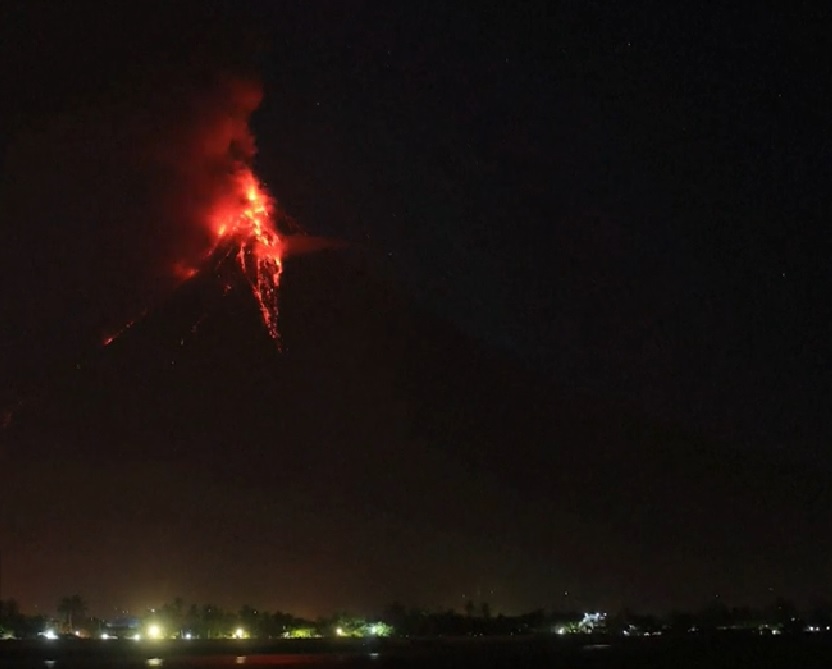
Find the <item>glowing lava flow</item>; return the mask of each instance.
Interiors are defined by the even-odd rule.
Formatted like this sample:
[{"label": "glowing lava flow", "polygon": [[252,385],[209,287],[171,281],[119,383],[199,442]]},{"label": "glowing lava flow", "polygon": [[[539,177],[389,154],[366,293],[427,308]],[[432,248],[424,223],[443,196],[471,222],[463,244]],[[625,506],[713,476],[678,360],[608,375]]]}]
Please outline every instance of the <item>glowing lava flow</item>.
[{"label": "glowing lava flow", "polygon": [[[279,343],[278,316],[278,289],[283,266],[283,259],[288,246],[277,225],[279,221],[288,232],[299,232],[298,227],[290,217],[278,210],[275,203],[248,167],[241,167],[233,179],[234,191],[232,196],[218,200],[207,220],[214,237],[213,243],[207,255],[208,267],[219,273],[219,267],[232,260],[246,281],[258,306],[261,319],[270,337]],[[102,343],[106,348],[142,320],[150,310],[146,308],[140,316],[130,321],[114,334],[105,338]],[[181,280],[186,281],[201,271],[178,262],[174,267],[174,274]],[[223,294],[227,294],[232,288],[232,283],[226,283]]]},{"label": "glowing lava flow", "polygon": [[236,252],[236,262],[247,280],[259,308],[262,320],[269,335],[279,341],[278,320],[278,290],[283,265],[284,241],[278,231],[274,215],[275,209],[273,201],[251,171],[246,168],[237,176],[238,199],[229,206],[221,207],[215,214],[212,221],[216,239],[212,253],[227,246],[226,256]]}]

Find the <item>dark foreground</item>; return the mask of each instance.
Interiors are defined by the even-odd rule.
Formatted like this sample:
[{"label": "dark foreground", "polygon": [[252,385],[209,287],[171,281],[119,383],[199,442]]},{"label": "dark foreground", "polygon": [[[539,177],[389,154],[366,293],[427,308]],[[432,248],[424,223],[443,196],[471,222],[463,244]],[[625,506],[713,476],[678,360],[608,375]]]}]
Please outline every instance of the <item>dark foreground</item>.
[{"label": "dark foreground", "polygon": [[0,641],[0,666],[4,669],[44,669],[153,667],[195,669],[249,665],[260,667],[307,667],[330,668],[377,667],[432,668],[457,667],[464,669],[503,667],[569,669],[619,667],[626,669],[666,668],[750,669],[832,667],[832,637],[732,637],[709,638],[588,639],[584,638],[436,639],[363,641],[359,640],[236,641],[139,643],[127,641],[68,640],[31,642],[23,641]]}]

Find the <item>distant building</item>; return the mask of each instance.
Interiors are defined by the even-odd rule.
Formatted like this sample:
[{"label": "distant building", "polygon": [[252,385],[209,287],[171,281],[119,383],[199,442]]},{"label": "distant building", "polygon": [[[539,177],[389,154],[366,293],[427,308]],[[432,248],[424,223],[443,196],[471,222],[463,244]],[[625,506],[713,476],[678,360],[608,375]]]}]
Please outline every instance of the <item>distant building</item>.
[{"label": "distant building", "polygon": [[141,639],[141,626],[139,618],[121,618],[108,622],[101,631],[101,637],[105,639]]},{"label": "distant building", "polygon": [[607,614],[604,612],[585,612],[580,624],[580,628],[583,633],[594,633],[606,631],[607,625]]}]

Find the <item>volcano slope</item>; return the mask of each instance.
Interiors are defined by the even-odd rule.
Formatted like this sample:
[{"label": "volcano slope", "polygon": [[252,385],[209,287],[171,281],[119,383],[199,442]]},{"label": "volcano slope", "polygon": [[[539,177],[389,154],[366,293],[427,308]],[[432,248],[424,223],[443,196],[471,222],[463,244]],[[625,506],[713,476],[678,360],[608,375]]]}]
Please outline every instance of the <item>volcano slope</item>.
[{"label": "volcano slope", "polygon": [[119,339],[65,374],[25,406],[3,435],[3,539],[14,547],[6,561],[24,603],[50,600],[68,588],[86,593],[93,605],[146,605],[179,595],[236,606],[245,601],[310,615],[335,609],[374,610],[395,599],[431,607],[460,606],[463,593],[491,602],[492,610],[631,604],[654,607],[697,605],[716,591],[729,600],[755,602],[763,580],[772,578],[799,598],[824,579],[812,555],[831,546],[829,528],[818,524],[830,502],[826,474],[802,471],[800,490],[782,463],[770,462],[650,420],[634,409],[560,388],[556,381],[435,317],[362,259],[330,251],[288,259],[280,302],[281,351],[263,330],[254,301],[230,268],[219,263],[201,272]]}]

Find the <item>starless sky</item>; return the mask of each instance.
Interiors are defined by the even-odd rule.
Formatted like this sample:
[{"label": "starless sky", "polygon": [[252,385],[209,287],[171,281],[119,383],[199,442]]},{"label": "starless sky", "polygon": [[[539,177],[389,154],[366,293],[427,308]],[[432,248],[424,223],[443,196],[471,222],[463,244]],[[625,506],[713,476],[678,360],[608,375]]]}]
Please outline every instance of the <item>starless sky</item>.
[{"label": "starless sky", "polygon": [[[443,3],[203,3],[106,5],[3,2],[3,148],[0,342],[4,400],[61,382],[46,419],[31,408],[30,429],[3,436],[1,527],[5,594],[48,609],[61,594],[82,589],[100,611],[150,605],[176,595],[316,613],[335,608],[377,607],[395,598],[431,606],[459,606],[463,593],[510,611],[533,606],[697,603],[720,591],[751,601],[779,589],[804,597],[831,584],[815,553],[831,539],[812,519],[825,498],[830,401],[826,202],[821,186],[831,175],[823,117],[829,82],[815,75],[822,35],[811,16],[647,3],[629,10],[575,2],[452,8]],[[207,242],[199,221],[235,131],[249,119],[257,147],[255,169],[283,206],[309,233],[348,241],[350,249],[287,262],[283,357],[276,360],[238,306],[176,381],[142,371],[173,356],[162,332],[198,298],[178,297],[116,365],[95,380],[68,381],[61,375],[123,321],[172,294],[178,260],[195,261]]]}]

